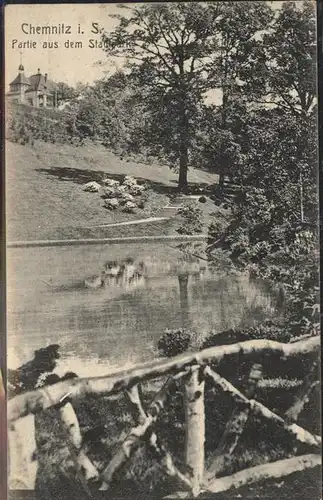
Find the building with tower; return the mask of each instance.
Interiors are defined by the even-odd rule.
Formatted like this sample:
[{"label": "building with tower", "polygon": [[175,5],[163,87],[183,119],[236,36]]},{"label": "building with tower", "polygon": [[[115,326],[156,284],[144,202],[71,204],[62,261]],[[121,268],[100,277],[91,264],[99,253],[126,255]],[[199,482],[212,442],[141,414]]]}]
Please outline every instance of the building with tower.
[{"label": "building with tower", "polygon": [[6,95],[6,99],[10,102],[22,103],[28,105],[39,108],[43,107],[46,108],[57,108],[57,87],[55,83],[49,79],[47,73],[43,74],[42,75],[39,68],[37,73],[28,77],[24,74],[24,67],[21,62],[18,68],[18,73],[16,77],[9,85],[9,91]]}]

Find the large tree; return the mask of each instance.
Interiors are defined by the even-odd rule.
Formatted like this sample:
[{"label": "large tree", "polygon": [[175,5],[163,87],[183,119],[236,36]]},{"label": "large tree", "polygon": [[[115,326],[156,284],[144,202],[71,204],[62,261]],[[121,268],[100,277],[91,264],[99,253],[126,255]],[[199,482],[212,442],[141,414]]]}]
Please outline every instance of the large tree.
[{"label": "large tree", "polygon": [[218,25],[218,48],[214,55],[213,74],[213,80],[222,93],[222,101],[220,109],[220,122],[217,126],[222,130],[218,139],[212,142],[216,148],[214,156],[220,176],[219,184],[221,189],[226,174],[231,173],[236,161],[236,154],[239,147],[235,138],[239,133],[241,125],[240,117],[245,115],[247,105],[263,85],[266,77],[263,67],[265,57],[263,49],[263,34],[270,29],[275,14],[266,2],[245,1],[247,2],[222,2],[222,10]]},{"label": "large tree", "polygon": [[180,190],[187,190],[187,178],[189,151],[191,137],[192,117],[210,84],[209,77],[212,70],[212,56],[217,47],[216,32],[216,24],[221,14],[221,4],[193,3],[157,3],[131,7],[128,16],[118,15],[119,25],[114,31],[103,35],[105,49],[108,55],[126,58],[129,66],[143,85],[153,90],[159,101],[154,104],[165,109],[164,118],[168,115],[169,123],[160,123],[160,127],[169,127],[178,139],[174,146],[179,162],[179,173],[178,186]]},{"label": "large tree", "polygon": [[178,188],[184,191],[187,187],[187,175],[190,153],[196,130],[196,123],[204,101],[206,92],[212,88],[221,87],[223,92],[223,122],[222,126],[226,126],[226,110],[231,89],[235,87],[244,70],[244,78],[255,70],[254,57],[258,43],[256,36],[258,32],[267,28],[272,18],[272,11],[266,3],[252,2],[226,2],[175,3],[140,5],[129,8],[129,16],[118,15],[119,25],[114,31],[103,35],[106,53],[110,56],[120,56],[125,58],[131,70],[136,76],[142,88],[147,87],[147,106],[153,119],[151,123],[152,138],[171,159],[179,161],[179,175]]},{"label": "large tree", "polygon": [[[315,5],[311,2],[284,2],[272,28],[264,38],[267,61],[266,100],[290,113],[292,121],[297,119],[297,130],[296,145],[294,153],[294,168],[298,175],[299,182],[299,194],[301,209],[301,220],[304,221],[304,206],[306,195],[306,190],[310,189],[312,196],[316,196],[312,189],[315,183],[315,175],[312,171],[316,169],[316,148],[310,136],[316,137],[316,95],[317,91],[316,72],[316,26]],[[311,146],[311,155],[308,154]]]},{"label": "large tree", "polygon": [[312,114],[315,103],[316,92],[316,28],[315,5],[311,2],[284,2],[270,31],[264,37],[267,75],[266,82],[266,101],[270,101],[274,104],[287,110],[297,116],[307,117]]}]

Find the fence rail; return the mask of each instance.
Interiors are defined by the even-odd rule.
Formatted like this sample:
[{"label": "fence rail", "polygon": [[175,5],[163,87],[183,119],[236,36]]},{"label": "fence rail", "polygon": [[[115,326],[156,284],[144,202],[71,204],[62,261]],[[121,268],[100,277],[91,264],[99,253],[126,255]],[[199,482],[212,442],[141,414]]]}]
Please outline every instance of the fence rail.
[{"label": "fence rail", "polygon": [[[314,337],[290,344],[286,344],[262,339],[209,348],[199,352],[183,354],[173,358],[138,365],[131,369],[113,373],[109,376],[67,380],[13,397],[8,403],[8,413],[10,444],[10,475],[12,488],[33,488],[35,483],[35,463],[33,459],[35,450],[34,414],[55,406],[58,417],[64,430],[79,477],[86,491],[88,480],[100,480],[101,490],[109,490],[117,473],[131,457],[142,441],[153,449],[163,468],[169,475],[176,478],[181,489],[180,498],[197,497],[203,490],[212,493],[224,491],[267,478],[276,478],[319,465],[321,438],[298,425],[296,421],[299,413],[295,410],[295,406],[282,417],[256,400],[256,390],[262,375],[262,365],[271,358],[288,362],[292,357],[317,355],[320,348],[320,337]],[[73,406],[73,401],[78,398],[110,396],[124,391],[128,396],[136,423],[111,460],[100,474],[84,452],[79,424]],[[296,442],[295,451],[300,443],[309,453],[272,463],[249,468],[219,480],[218,475],[223,472],[231,460],[242,433],[249,419],[256,415],[271,421]],[[155,424],[166,404],[173,387],[179,380],[182,385],[185,404],[185,426],[186,432],[184,473],[176,466],[171,455],[156,433]],[[207,380],[219,391],[228,394],[234,403],[235,407],[216,450],[212,466],[205,472],[205,426],[204,385]],[[216,372],[218,364],[238,358],[252,362],[247,388],[244,394]],[[156,394],[149,407],[145,408],[140,396],[140,383],[161,377],[166,379],[162,388]],[[297,397],[303,401],[312,386],[306,378]],[[301,409],[303,405],[298,403],[297,408]],[[27,432],[28,440],[23,437]]]}]

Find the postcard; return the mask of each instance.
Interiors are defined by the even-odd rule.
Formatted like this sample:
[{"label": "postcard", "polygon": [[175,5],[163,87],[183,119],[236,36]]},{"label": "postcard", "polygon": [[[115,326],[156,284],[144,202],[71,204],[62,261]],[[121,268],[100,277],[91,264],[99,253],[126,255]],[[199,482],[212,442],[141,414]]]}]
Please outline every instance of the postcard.
[{"label": "postcard", "polygon": [[306,1],[108,3],[104,4],[12,4],[5,7],[6,199],[8,476],[9,500],[206,498],[321,499],[319,280],[316,5]]}]

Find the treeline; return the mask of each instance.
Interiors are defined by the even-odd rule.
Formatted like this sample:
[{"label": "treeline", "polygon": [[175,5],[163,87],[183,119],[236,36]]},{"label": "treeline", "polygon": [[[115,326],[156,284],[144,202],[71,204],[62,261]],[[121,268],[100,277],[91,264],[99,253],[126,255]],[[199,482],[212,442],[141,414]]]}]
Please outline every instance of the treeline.
[{"label": "treeline", "polygon": [[307,196],[306,186],[312,183],[313,157],[313,135],[315,131],[316,101],[316,80],[315,9],[310,2],[284,2],[281,10],[273,9],[265,2],[200,2],[195,4],[181,3],[129,6],[126,15],[119,16],[119,24],[114,31],[102,34],[108,61],[120,56],[125,61],[122,69],[88,87],[79,88],[78,98],[70,100],[68,108],[74,130],[79,136],[97,139],[120,154],[139,154],[156,158],[177,170],[179,188],[185,191],[189,179],[188,170],[190,166],[214,170],[220,174],[220,185],[226,174],[241,185],[257,184],[264,170],[277,186],[281,181],[276,170],[285,170],[287,179],[291,170],[303,187],[303,195]]}]

